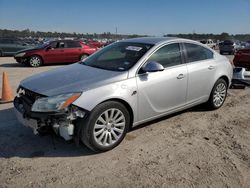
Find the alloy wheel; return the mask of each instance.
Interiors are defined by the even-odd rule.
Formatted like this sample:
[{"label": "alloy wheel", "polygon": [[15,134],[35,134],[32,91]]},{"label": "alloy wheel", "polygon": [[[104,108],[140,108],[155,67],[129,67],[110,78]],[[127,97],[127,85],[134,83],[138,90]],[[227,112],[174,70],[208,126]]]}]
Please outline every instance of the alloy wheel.
[{"label": "alloy wheel", "polygon": [[226,97],[226,85],[223,83],[219,83],[216,87],[216,88],[213,95],[213,102],[216,107],[220,107],[223,103]]},{"label": "alloy wheel", "polygon": [[96,142],[100,145],[105,147],[115,144],[120,138],[123,134],[125,130],[125,129],[126,122],[124,114],[119,109],[115,108],[111,108],[103,112],[97,119],[94,126],[94,138]]},{"label": "alloy wheel", "polygon": [[35,56],[34,56],[30,58],[30,65],[33,67],[37,67],[41,65],[41,59],[39,57]]}]

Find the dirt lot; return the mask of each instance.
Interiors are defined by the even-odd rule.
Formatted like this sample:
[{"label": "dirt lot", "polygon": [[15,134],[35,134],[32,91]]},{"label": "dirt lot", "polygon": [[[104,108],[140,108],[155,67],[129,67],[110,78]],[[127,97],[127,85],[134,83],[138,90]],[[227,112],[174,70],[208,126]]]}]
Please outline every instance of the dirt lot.
[{"label": "dirt lot", "polygon": [[[83,146],[78,148],[72,143],[67,143],[58,137],[53,141],[52,136],[34,136],[31,130],[20,125],[17,121],[13,112],[13,104],[0,104],[0,187],[126,187],[250,187],[250,89],[243,90],[230,90],[229,95],[223,107],[216,111],[207,111],[200,106],[141,126],[128,134],[123,142],[115,149],[105,153],[95,154]],[[16,89],[20,80],[30,75],[54,68],[56,66],[49,66],[38,68],[30,68],[16,64],[12,58],[0,58],[0,74],[4,71],[8,73],[13,89]]]}]

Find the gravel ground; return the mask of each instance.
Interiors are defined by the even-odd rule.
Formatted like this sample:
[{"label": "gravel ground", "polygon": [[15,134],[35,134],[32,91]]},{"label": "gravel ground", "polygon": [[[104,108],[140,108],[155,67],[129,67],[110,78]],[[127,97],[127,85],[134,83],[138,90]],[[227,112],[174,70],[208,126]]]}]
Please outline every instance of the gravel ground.
[{"label": "gravel ground", "polygon": [[[15,118],[12,104],[0,104],[0,187],[233,187],[250,187],[250,89],[244,90],[229,90],[229,95],[223,107],[215,111],[207,111],[202,107],[197,107],[143,125],[131,131],[120,145],[111,151],[99,154],[95,154],[83,146],[78,147],[73,143],[66,142],[59,138],[54,138],[47,136],[42,137],[33,135],[31,130],[20,125]],[[14,62],[13,58],[0,58],[0,73],[7,72],[14,91],[22,79],[33,74],[54,68],[57,66],[48,66],[37,68],[32,68],[19,65]]]}]

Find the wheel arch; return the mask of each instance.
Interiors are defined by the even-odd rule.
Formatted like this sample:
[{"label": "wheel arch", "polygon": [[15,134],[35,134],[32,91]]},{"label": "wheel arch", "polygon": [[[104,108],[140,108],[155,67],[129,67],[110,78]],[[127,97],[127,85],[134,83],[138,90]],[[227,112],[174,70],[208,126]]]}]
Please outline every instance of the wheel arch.
[{"label": "wheel arch", "polygon": [[228,88],[230,83],[229,80],[229,78],[225,75],[223,75],[219,77],[216,81],[220,79],[224,79],[226,81],[227,85]]},{"label": "wheel arch", "polygon": [[85,52],[83,54],[82,52],[79,56],[80,59],[82,55],[86,55],[89,56],[91,55]]},{"label": "wheel arch", "polygon": [[29,59],[33,56],[39,56],[37,57],[41,58],[42,64],[44,64],[44,60],[42,56],[40,54],[34,53],[36,54],[33,54],[28,57]]},{"label": "wheel arch", "polygon": [[100,102],[102,103],[97,104],[97,105],[101,104],[105,102],[114,101],[118,102],[124,105],[128,111],[131,118],[129,127],[129,131],[131,129],[134,121],[134,113],[132,109],[132,108],[129,103],[122,99],[118,98],[110,98],[112,99],[107,99],[107,100]]}]

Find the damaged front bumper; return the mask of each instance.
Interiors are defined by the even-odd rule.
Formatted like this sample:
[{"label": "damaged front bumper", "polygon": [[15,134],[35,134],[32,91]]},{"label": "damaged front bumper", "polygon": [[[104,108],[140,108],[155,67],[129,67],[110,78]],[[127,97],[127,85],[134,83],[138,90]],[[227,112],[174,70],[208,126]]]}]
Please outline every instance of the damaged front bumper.
[{"label": "damaged front bumper", "polygon": [[58,135],[62,137],[66,140],[70,140],[73,138],[75,131],[76,126],[75,128],[74,121],[78,118],[84,118],[86,111],[83,110],[73,105],[67,108],[66,110],[57,112],[32,112],[31,109],[32,105],[25,96],[20,96],[22,97],[16,97],[14,100],[14,104],[16,116],[19,122],[25,126],[29,127],[33,129],[34,134],[43,134],[47,133],[51,130],[52,130]]},{"label": "damaged front bumper", "polygon": [[16,62],[23,64],[27,63],[28,61],[28,57],[15,57],[13,58],[17,61]]}]

